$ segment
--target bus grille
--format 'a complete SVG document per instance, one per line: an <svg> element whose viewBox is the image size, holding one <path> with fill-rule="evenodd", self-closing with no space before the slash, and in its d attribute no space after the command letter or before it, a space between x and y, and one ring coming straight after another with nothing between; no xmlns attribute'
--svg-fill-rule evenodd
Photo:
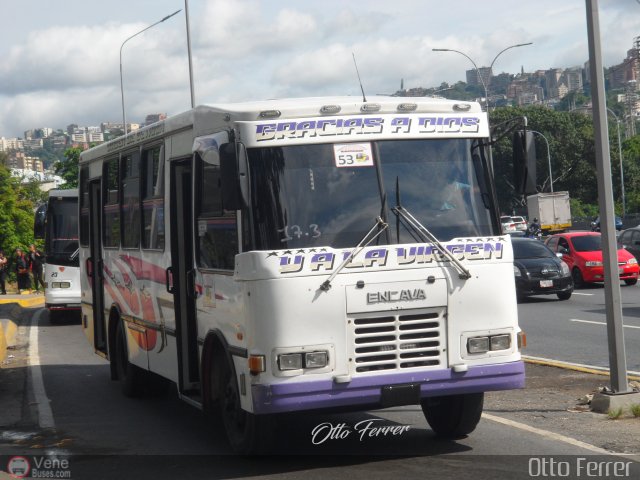
<svg viewBox="0 0 640 480"><path fill-rule="evenodd" d="M428 311L399 314L395 312L380 313L375 316L351 318L353 345L352 359L357 373L385 370L408 369L413 368L436 367L445 364L444 309L429 309Z"/></svg>

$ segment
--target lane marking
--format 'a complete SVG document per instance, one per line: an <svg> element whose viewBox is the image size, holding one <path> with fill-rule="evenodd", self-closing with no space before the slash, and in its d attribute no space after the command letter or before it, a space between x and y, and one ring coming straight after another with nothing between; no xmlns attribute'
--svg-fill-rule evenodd
<svg viewBox="0 0 640 480"><path fill-rule="evenodd" d="M606 322L594 321L585 320L579 319L568 319L572 322L575 322L591 324L604 325L606 326L607 324ZM629 328L640 329L640 326L628 325L623 325L624 328Z"/></svg>
<svg viewBox="0 0 640 480"><path fill-rule="evenodd" d="M613 456L619 456L636 455L613 452L560 434L530 426L525 424L483 412L481 417L491 421L539 435L546 438L566 443L567 444L585 449L599 454ZM629 459L640 463L640 460L630 458Z"/></svg>
<svg viewBox="0 0 640 480"><path fill-rule="evenodd" d="M586 293L576 292L574 290L573 295L591 296L595 295L591 293Z"/></svg>
<svg viewBox="0 0 640 480"><path fill-rule="evenodd" d="M47 397L43 379L42 370L40 366L39 350L38 339L39 321L44 309L39 309L32 317L30 326L29 345L29 364L31 368L29 370L32 382L32 387L38 411L38 420L39 426L43 429L55 429L55 424L49 398Z"/></svg>
<svg viewBox="0 0 640 480"><path fill-rule="evenodd" d="M576 363L562 361L540 357L522 355L523 360L528 363L561 368L593 374L609 376L610 374L609 368ZM640 381L640 372L628 370L627 373L627 379L630 380Z"/></svg>

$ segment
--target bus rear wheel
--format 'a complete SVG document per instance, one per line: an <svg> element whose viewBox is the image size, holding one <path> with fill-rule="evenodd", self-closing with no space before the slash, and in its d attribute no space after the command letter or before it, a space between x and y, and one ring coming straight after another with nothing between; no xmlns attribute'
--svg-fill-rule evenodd
<svg viewBox="0 0 640 480"><path fill-rule="evenodd" d="M484 397L484 392L476 393L426 398L422 400L421 404L423 412L428 423L437 436L444 438L452 439L464 437L474 430L479 422L482 414Z"/></svg>
<svg viewBox="0 0 640 480"><path fill-rule="evenodd" d="M213 370L213 376L212 383L215 382L218 397L215 404L218 408L221 422L224 427L230 446L235 453L243 455L251 455L264 453L269 443L269 437L273 429L271 416L256 415L241 409L240 395L235 375L227 357L223 355L218 355L218 359Z"/></svg>
<svg viewBox="0 0 640 480"><path fill-rule="evenodd" d="M115 355L112 356L112 361L114 361L117 377L120 382L123 394L128 397L138 397L143 393L145 381L144 376L145 372L138 367L130 363L128 359L128 351L126 343L126 338L123 323L119 320L116 328L115 343Z"/></svg>

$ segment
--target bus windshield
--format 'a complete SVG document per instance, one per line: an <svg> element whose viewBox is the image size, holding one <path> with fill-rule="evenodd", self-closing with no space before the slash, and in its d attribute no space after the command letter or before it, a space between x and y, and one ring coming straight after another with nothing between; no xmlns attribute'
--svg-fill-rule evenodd
<svg viewBox="0 0 640 480"><path fill-rule="evenodd" d="M76 197L52 197L49 201L47 215L45 241L46 263L65 266L79 266L79 260L77 253L78 245L78 201Z"/></svg>
<svg viewBox="0 0 640 480"><path fill-rule="evenodd" d="M376 243L413 243L418 241L390 210L398 204L407 210L440 240L446 241L456 237L492 234L490 214L484 204L471 153L471 139L446 139L442 140L422 140L380 141L363 144L322 144L248 149L254 236L257 249L308 248L322 246L345 248L355 246L374 224L376 217L382 215L389 223L388 235L379 236ZM340 152L350 150L359 152L355 161L347 160Z"/></svg>

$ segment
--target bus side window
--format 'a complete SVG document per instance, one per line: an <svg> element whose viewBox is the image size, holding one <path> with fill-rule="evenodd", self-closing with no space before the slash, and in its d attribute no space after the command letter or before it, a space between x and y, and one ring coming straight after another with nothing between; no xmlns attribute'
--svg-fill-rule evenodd
<svg viewBox="0 0 640 480"><path fill-rule="evenodd" d="M104 165L103 186L105 199L104 206L104 236L103 243L104 247L119 247L120 243L120 211L119 188L119 178L118 157L107 160Z"/></svg>
<svg viewBox="0 0 640 480"><path fill-rule="evenodd" d="M122 200L121 211L123 239L123 248L139 248L140 242L140 206L139 177L139 157L138 151L122 156L121 161L121 180Z"/></svg>
<svg viewBox="0 0 640 480"><path fill-rule="evenodd" d="M199 266L203 268L226 269L234 269L235 256L238 252L238 243L236 211L228 211L223 208L220 180L220 168L219 161L204 161L200 155L196 155L197 174L196 209L197 261Z"/></svg>
<svg viewBox="0 0 640 480"><path fill-rule="evenodd" d="M155 146L151 148L143 150L142 155L142 172L141 176L142 182L142 249L164 250L165 242L164 215L164 161L161 146Z"/></svg>

